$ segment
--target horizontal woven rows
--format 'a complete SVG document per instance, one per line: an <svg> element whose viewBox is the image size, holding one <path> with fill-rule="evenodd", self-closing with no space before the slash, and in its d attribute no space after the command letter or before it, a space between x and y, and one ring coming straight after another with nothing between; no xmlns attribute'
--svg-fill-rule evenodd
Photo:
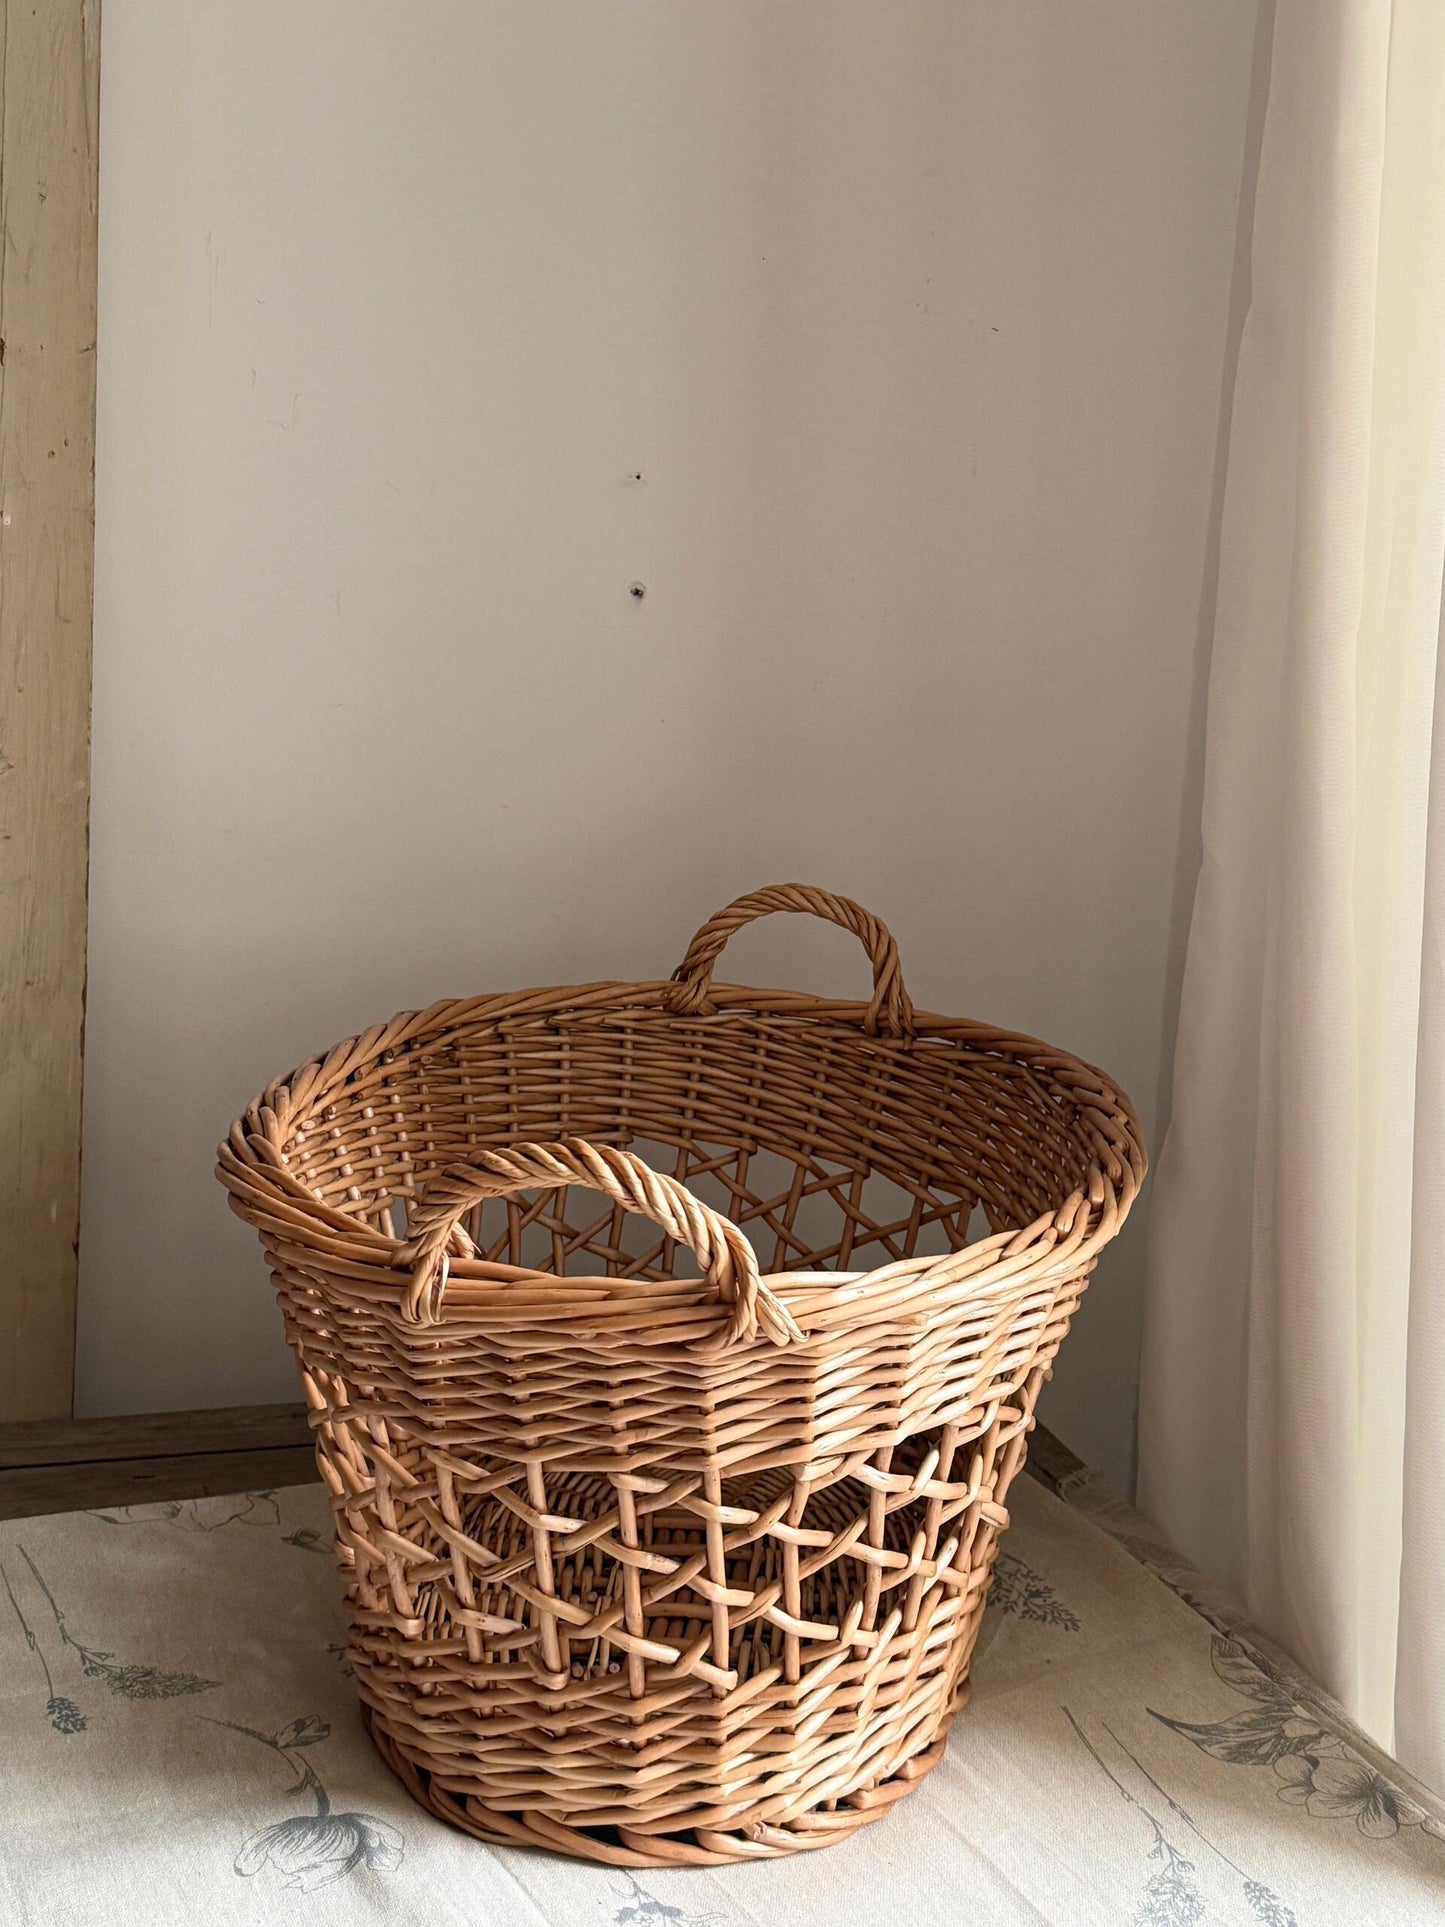
<svg viewBox="0 0 1445 1927"><path fill-rule="evenodd" d="M746 1350L721 1363L691 1357L668 1345L635 1345L614 1361L587 1330L550 1323L521 1307L507 1324L500 1313L468 1338L452 1331L445 1344L397 1337L368 1314L324 1301L304 1277L277 1273L290 1336L323 1405L343 1417L356 1406L382 1439L397 1436L448 1447L463 1463L517 1465L535 1456L560 1471L649 1470L661 1460L678 1473L712 1465L722 1474L809 1465L815 1479L836 1476L841 1465L945 1424L977 1426L992 1408L1015 1402L1031 1371L1052 1359L1083 1287L1080 1276L1042 1282L1020 1299L923 1309L838 1335L828 1346ZM345 1417L359 1452L365 1442L363 1422ZM351 1473L360 1490L370 1489L364 1459ZM502 1287L497 1295L509 1306L514 1288Z"/></svg>

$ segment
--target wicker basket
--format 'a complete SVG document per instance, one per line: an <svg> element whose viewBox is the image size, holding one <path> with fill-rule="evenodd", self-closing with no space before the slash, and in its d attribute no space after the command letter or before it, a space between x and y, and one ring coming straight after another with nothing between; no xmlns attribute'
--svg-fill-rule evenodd
<svg viewBox="0 0 1445 1927"><path fill-rule="evenodd" d="M622 1866L721 1862L827 1845L883 1813L936 1762L967 1685L969 1660L1037 1395L1099 1253L1120 1227L1146 1167L1130 1103L1101 1073L1036 1041L912 1010L886 927L849 900L790 884L742 898L702 927L671 982L604 983L448 1002L373 1029L268 1086L221 1146L219 1176L265 1246L312 1415L351 1612L350 1657L373 1740L416 1799L487 1841L543 1846ZM712 983L714 960L740 925L773 910L810 911L857 933L873 961L874 991L866 1005Z"/></svg>

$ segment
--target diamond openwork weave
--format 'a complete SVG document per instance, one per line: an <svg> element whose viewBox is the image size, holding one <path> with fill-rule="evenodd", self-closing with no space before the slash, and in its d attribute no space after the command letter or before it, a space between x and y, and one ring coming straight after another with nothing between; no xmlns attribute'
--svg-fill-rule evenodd
<svg viewBox="0 0 1445 1927"><path fill-rule="evenodd" d="M271 1084L232 1128L218 1163L234 1209L261 1234L310 1407L351 1609L351 1659L374 1742L419 1802L486 1840L545 1846L627 1867L738 1859L824 1846L883 1813L936 1762L967 1689L969 1659L1039 1390L1102 1247L1117 1233L1146 1171L1132 1106L1103 1074L1037 1041L913 1010L887 928L853 902L787 884L745 896L702 927L671 982L604 983L447 1002L374 1028ZM873 961L874 993L866 1004L712 983L715 958L740 925L774 910L811 911L858 934Z"/></svg>

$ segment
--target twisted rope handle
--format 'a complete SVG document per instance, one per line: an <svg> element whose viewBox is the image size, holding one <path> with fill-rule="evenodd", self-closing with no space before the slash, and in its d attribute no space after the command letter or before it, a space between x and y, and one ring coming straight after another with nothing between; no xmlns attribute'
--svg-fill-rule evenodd
<svg viewBox="0 0 1445 1927"><path fill-rule="evenodd" d="M624 1149L571 1138L547 1144L528 1143L497 1149L477 1149L468 1162L449 1166L427 1186L398 1262L412 1267L412 1279L401 1309L408 1323L427 1327L438 1323L449 1274L448 1242L463 1215L484 1199L526 1189L576 1184L601 1192L662 1227L669 1237L693 1250L704 1270L705 1279L732 1314L721 1344L725 1347L751 1340L759 1329L779 1346L802 1338L795 1321L760 1278L753 1248L737 1226L695 1197L677 1180L658 1172Z"/></svg>
<svg viewBox="0 0 1445 1927"><path fill-rule="evenodd" d="M678 1015L705 1015L713 1013L710 991L714 963L731 936L746 924L773 912L812 913L856 934L867 950L873 966L873 993L864 1024L869 1033L905 1038L913 1036L914 1008L903 981L896 942L883 922L852 900L800 883L769 886L739 898L707 920L695 935L672 979L677 988L670 1005Z"/></svg>

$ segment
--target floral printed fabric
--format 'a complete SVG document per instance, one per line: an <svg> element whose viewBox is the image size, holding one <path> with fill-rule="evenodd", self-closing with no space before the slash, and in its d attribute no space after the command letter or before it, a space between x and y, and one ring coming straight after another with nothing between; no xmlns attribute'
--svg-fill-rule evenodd
<svg viewBox="0 0 1445 1927"><path fill-rule="evenodd" d="M1317 1694L1262 1652L1132 1520L1097 1522L1020 1479L976 1663L974 1692L940 1768L884 1821L823 1854L714 1870L631 1873L487 1847L448 1830L413 1806L373 1753L357 1716L321 1487L0 1524L0 1920L7 1927L229 1927L235 1923L408 1927L689 1927L692 1923L894 1927L1179 1927L1197 1922L1254 1927L1434 1927L1445 1914L1445 1826L1433 1801L1404 1786Z"/></svg>

